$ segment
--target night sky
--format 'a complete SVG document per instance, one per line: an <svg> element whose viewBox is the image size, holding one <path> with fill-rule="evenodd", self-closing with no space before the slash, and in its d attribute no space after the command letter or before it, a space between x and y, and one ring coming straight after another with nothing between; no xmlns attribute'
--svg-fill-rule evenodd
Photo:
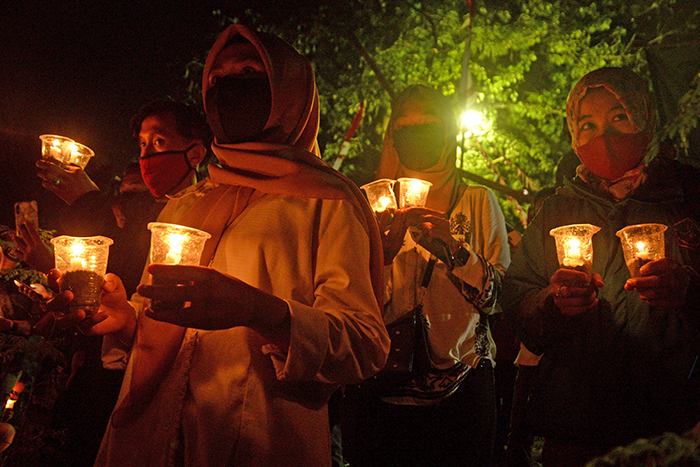
<svg viewBox="0 0 700 467"><path fill-rule="evenodd" d="M50 133L68 136L92 148L96 155L87 167L88 174L99 183L109 177L109 159L123 160L130 155L137 155L137 150L128 130L129 119L142 105L154 99L182 93L184 66L196 55L202 56L214 40L217 25L212 13L213 8L210 1L152 2L168 6L157 6L150 2L113 0L56 2L33 0L21 0L0 8L0 57L3 61L0 76L0 140L2 150L0 223L14 225L12 206L15 201L35 199L39 202L41 227L53 228L55 214L64 203L41 186L34 172L34 161L40 157L40 134Z"/></svg>

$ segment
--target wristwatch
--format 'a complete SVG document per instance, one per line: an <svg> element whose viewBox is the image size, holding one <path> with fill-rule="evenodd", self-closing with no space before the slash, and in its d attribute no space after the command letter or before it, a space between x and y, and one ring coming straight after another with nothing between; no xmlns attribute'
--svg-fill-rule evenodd
<svg viewBox="0 0 700 467"><path fill-rule="evenodd" d="M469 248L463 243L457 250L456 252L452 254L452 267L460 267L465 265L469 259L471 255Z"/></svg>

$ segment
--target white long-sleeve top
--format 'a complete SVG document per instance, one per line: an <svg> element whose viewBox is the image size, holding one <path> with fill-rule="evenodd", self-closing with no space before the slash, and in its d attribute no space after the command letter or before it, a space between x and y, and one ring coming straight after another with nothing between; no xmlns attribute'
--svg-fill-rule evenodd
<svg viewBox="0 0 700 467"><path fill-rule="evenodd" d="M184 465L209 467L237 465L254 466L285 465L330 466L330 440L326 402L330 394L341 384L356 383L374 374L383 366L388 348L388 340L374 295L369 275L369 245L367 236L350 203L342 200L319 200L276 195L266 195L250 204L224 233L211 263L212 267L285 300L289 306L291 318L291 336L289 349L277 348L249 328L241 327L217 331L188 330L173 369L152 404L154 412L165 411L131 432L117 434L107 431L97 465L169 465L177 434L172 425L182 426ZM186 196L170 201L159 220L173 223L204 187L200 187ZM105 356L118 354L106 348Z"/></svg>

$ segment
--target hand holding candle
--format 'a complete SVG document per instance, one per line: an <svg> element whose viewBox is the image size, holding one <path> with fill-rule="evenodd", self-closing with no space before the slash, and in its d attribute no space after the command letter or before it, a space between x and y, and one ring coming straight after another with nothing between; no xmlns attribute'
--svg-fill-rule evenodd
<svg viewBox="0 0 700 467"><path fill-rule="evenodd" d="M403 209L405 208L417 206L418 207L424 207L426 203L428 194L433 183L417 179L407 178L399 178L398 181L400 186L399 191L399 208Z"/></svg>
<svg viewBox="0 0 700 467"><path fill-rule="evenodd" d="M208 233L194 228L173 224L154 222L148 224L148 228L151 232L151 239L150 260L151 264L160 263L174 265L199 265L205 243L212 236ZM172 283L166 279L151 278L153 284L162 285ZM152 305L159 305L155 301ZM187 303L183 306L188 307Z"/></svg>
<svg viewBox="0 0 700 467"><path fill-rule="evenodd" d="M620 239L626 264L630 272L630 277L637 277L641 275L640 270L645 264L665 257L665 248L664 233L667 228L664 224L640 224L628 226L618 231L616 234Z"/></svg>
<svg viewBox="0 0 700 467"><path fill-rule="evenodd" d="M103 283L108 261L109 247L113 242L110 238L100 236L90 237L80 237L60 236L51 240L54 246L55 256L55 265L61 274L58 284L61 292L69 290L73 293L73 299L68 306L72 312L82 308L88 316L94 314L99 307Z"/></svg>
<svg viewBox="0 0 700 467"><path fill-rule="evenodd" d="M589 224L574 224L551 229L550 234L555 238L557 254L560 266L567 269L571 269L584 272L589 280L591 276L593 252L592 241L592 236L600 230L599 227Z"/></svg>
<svg viewBox="0 0 700 467"><path fill-rule="evenodd" d="M69 165L75 165L83 169L85 168L90 159L94 156L94 152L88 147L69 138L63 136L46 134L40 136L42 143L42 159L49 161L62 167Z"/></svg>

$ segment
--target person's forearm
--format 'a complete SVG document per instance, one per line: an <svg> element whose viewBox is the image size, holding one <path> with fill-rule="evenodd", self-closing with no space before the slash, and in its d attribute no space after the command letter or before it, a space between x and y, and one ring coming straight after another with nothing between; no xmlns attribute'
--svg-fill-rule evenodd
<svg viewBox="0 0 700 467"><path fill-rule="evenodd" d="M538 354L543 352L546 341L545 328L545 324L547 304L547 300L550 295L550 285L538 293L523 297L517 306L505 310L506 318L518 337L528 349Z"/></svg>
<svg viewBox="0 0 700 467"><path fill-rule="evenodd" d="M256 289L256 292L249 294L245 303L241 303L242 306L246 306L251 312L251 317L248 326L268 339L280 349L286 349L290 346L291 318L290 311L287 302L279 298Z"/></svg>

